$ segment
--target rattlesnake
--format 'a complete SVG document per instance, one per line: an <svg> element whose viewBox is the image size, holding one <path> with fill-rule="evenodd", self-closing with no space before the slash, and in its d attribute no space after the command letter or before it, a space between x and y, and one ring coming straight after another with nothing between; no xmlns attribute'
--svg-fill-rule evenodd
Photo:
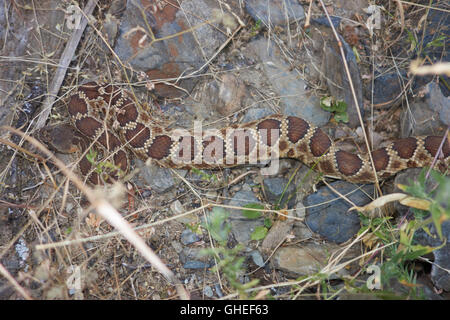
<svg viewBox="0 0 450 320"><path fill-rule="evenodd" d="M90 82L80 86L71 96L68 105L68 111L74 126L82 135L95 140L107 152L113 155L113 162L123 171L128 171L129 159L123 146L127 147L139 158L153 161L163 167L188 169L194 167L202 169L220 168L281 158L290 158L297 159L328 176L358 183L375 181L375 177L368 155L354 154L338 148L322 129L299 117L278 115L273 115L246 123L232 125L226 128L198 132L165 128L154 124L146 113L140 110L130 97L128 92L115 85ZM430 166L444 137L437 136L407 137L394 141L385 147L371 152L378 179L384 179L406 168ZM450 141L446 139L435 167L444 173L450 164ZM88 174L90 166L89 161L81 161L80 166L83 174ZM93 172L90 179L94 184L99 182L98 173Z"/></svg>

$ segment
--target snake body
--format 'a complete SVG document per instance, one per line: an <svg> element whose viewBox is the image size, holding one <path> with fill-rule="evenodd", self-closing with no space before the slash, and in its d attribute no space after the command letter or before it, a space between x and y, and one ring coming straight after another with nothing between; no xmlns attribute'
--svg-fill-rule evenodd
<svg viewBox="0 0 450 320"><path fill-rule="evenodd" d="M323 130L302 118L291 116L273 115L253 121L215 130L192 130L170 129L153 124L149 116L134 103L128 92L115 85L90 82L79 87L71 96L68 105L68 110L74 127L83 135L90 139L94 139L112 158L116 166L124 171L128 171L129 161L125 146L141 159L153 161L163 167L213 169L266 161L281 158L290 158L297 159L328 176L358 183L374 182L375 176L368 155L356 154L339 149ZM372 152L374 166L379 179L385 179L406 168L430 166L444 138L437 136L421 136L400 139ZM434 166L444 173L450 164L450 143L446 138ZM80 164L81 172L88 175L90 162L83 160ZM94 171L90 179L94 184L99 182L99 176Z"/></svg>

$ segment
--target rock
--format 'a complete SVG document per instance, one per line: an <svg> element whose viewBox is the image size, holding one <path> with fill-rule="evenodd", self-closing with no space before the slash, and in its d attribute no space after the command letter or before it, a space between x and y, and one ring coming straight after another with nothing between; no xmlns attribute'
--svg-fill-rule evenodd
<svg viewBox="0 0 450 320"><path fill-rule="evenodd" d="M211 94L211 97L215 97L214 101L210 101L215 108L218 113L224 116L228 116L237 111L240 110L243 97L245 96L246 90L245 84L238 78L231 74L225 74L220 79L218 88L215 90L217 94Z"/></svg>
<svg viewBox="0 0 450 320"><path fill-rule="evenodd" d="M188 269L208 269L211 265L208 263L203 262L194 260L189 260L183 264L183 268Z"/></svg>
<svg viewBox="0 0 450 320"><path fill-rule="evenodd" d="M272 178L267 178L263 179L264 191L268 201L279 208L286 208L286 204L289 210L295 205L296 199L295 194L296 188L292 181L288 186L289 180L285 178L276 177Z"/></svg>
<svg viewBox="0 0 450 320"><path fill-rule="evenodd" d="M242 214L242 210L230 209L231 214L229 218L230 223L232 227L231 232L238 243L246 243L250 241L251 235L254 231L256 227L264 225L264 218L262 217L255 219L249 219L245 218ZM228 203L228 205L242 207L246 205L260 202L256 197L252 191L242 190L234 195L232 199Z"/></svg>
<svg viewBox="0 0 450 320"><path fill-rule="evenodd" d="M214 294L213 291L210 286L205 286L203 289L203 294L208 297L211 298L212 298Z"/></svg>
<svg viewBox="0 0 450 320"><path fill-rule="evenodd" d="M328 243L324 244L308 243L304 243L301 247L295 246L282 247L276 252L271 260L275 268L283 271L295 277L315 274L321 270L327 263L327 261L331 254L340 248L339 246ZM342 269L337 272L337 276L343 276L348 274L347 269ZM349 256L355 256L352 250L347 257L348 259L352 258ZM336 274L330 275L330 279L336 279Z"/></svg>
<svg viewBox="0 0 450 320"><path fill-rule="evenodd" d="M299 21L305 18L303 7L295 0L273 0L269 1L253 0L245 0L245 9L255 21L260 20L265 26L274 25L284 25Z"/></svg>
<svg viewBox="0 0 450 320"><path fill-rule="evenodd" d="M180 237L181 242L185 245L188 245L196 242L200 240L201 239L200 236L193 232L189 229L186 229L182 231L181 238Z"/></svg>
<svg viewBox="0 0 450 320"><path fill-rule="evenodd" d="M172 241L171 244L175 251L179 254L182 252L183 248L183 246L177 241Z"/></svg>
<svg viewBox="0 0 450 320"><path fill-rule="evenodd" d="M310 229L309 229L305 223L297 221L294 226L292 230L296 240L300 241L312 238L313 234Z"/></svg>
<svg viewBox="0 0 450 320"><path fill-rule="evenodd" d="M220 285L217 283L216 282L215 286L214 286L218 297L220 298L224 296L223 295Z"/></svg>
<svg viewBox="0 0 450 320"><path fill-rule="evenodd" d="M441 10L446 8L444 1L443 3L436 3L436 6L429 13L426 20L424 22L423 27L417 35L419 39L423 39L422 46L423 50L420 54L424 57L427 57L428 61L433 64L437 62L450 62L450 57L448 47L450 44L450 30L448 27L450 20L448 13ZM450 90L448 87L448 83L450 83L450 77L444 73L438 76L441 78L439 85L444 95L448 97L450 94ZM436 76L432 75L428 75L424 76L416 76L415 86L421 87L425 83L429 82ZM442 40L438 40L439 36L444 38ZM431 43L436 40L436 45Z"/></svg>
<svg viewBox="0 0 450 320"><path fill-rule="evenodd" d="M277 220L269 230L261 245L261 249L264 254L270 254L273 249L280 245L285 239L287 235L291 232L293 225L293 219L288 219L285 221Z"/></svg>
<svg viewBox="0 0 450 320"><path fill-rule="evenodd" d="M331 96L338 100L344 101L347 105L347 113L349 117L348 125L356 128L359 124L359 119L356 111L356 107L342 60L340 51L338 45L331 28L327 26L328 22L321 23L317 18L311 23L311 42L306 44L311 52L310 58L311 60L310 64L316 66L320 66L320 76L326 83ZM358 102L362 116L364 111L363 107L362 82L355 56L351 48L345 41L342 36L338 36L343 45L344 52L349 69Z"/></svg>
<svg viewBox="0 0 450 320"><path fill-rule="evenodd" d="M201 254L201 248L198 248L184 247L181 253L179 254L180 260L183 264L184 269L203 269L211 267L213 265L212 261L209 256L205 256Z"/></svg>
<svg viewBox="0 0 450 320"><path fill-rule="evenodd" d="M264 72L267 77L269 82L281 98L282 104L281 114L300 117L310 121L316 125L321 126L327 123L331 115L321 108L317 97L307 93L305 89L307 84L303 79L299 78L297 73L291 70L290 66L284 61L277 46L271 41L268 46L267 40L263 39L257 39L251 41L247 46L248 55L252 55L262 63Z"/></svg>
<svg viewBox="0 0 450 320"><path fill-rule="evenodd" d="M243 122L249 122L251 121L260 119L270 115L274 113L273 111L268 108L250 108L246 113L242 121Z"/></svg>
<svg viewBox="0 0 450 320"><path fill-rule="evenodd" d="M141 171L137 178L142 181L152 188L155 192L160 193L166 192L174 186L177 182L172 175L171 170L172 169L162 168L157 165L146 165L142 160L136 159L135 161L136 165ZM185 170L176 170L180 175L184 177L188 171Z"/></svg>
<svg viewBox="0 0 450 320"><path fill-rule="evenodd" d="M187 72L198 71L215 52L218 47L227 39L226 30L217 22L227 20L232 24L233 18L224 10L218 12L217 2L209 0L186 0L179 4L175 1L159 1L154 5L148 5L146 1L139 0L137 1L128 1L119 29L119 36L114 50L122 61L127 61L135 70L145 72L152 79L165 79L176 78ZM154 87L157 94L166 97L176 97L185 93L175 87L159 83ZM176 84L189 91L194 87L195 80L190 78L182 80ZM174 35L200 25L201 26L191 31L175 36ZM221 17L215 15L219 12L223 13ZM232 25L227 25L228 28L233 29ZM153 35L158 41L152 40ZM205 24L205 20L210 22Z"/></svg>
<svg viewBox="0 0 450 320"><path fill-rule="evenodd" d="M177 215L181 214L186 211L185 210L181 202L177 199L171 203L170 208L173 213L173 214Z"/></svg>
<svg viewBox="0 0 450 320"><path fill-rule="evenodd" d="M250 252L250 257L251 255L252 260L255 264L256 265L260 267L264 267L264 260L261 254L258 250L254 250Z"/></svg>
<svg viewBox="0 0 450 320"><path fill-rule="evenodd" d="M387 73L383 73L375 76L373 90L373 102L376 108L390 108L397 105L401 102L401 94L403 90L403 82L408 80L400 77L406 77L405 71L401 76L396 72L389 72ZM371 82L365 91L365 96L370 102L372 95L372 87Z"/></svg>
<svg viewBox="0 0 450 320"><path fill-rule="evenodd" d="M431 109L439 113L439 120L447 126L450 126L450 96L445 96L442 91L440 86L438 86L435 82L431 82L425 87L426 93L425 100L429 107Z"/></svg>
<svg viewBox="0 0 450 320"><path fill-rule="evenodd" d="M410 105L408 109L403 111L401 117L401 136L404 137L424 135L443 135L447 126L450 126L450 97L445 97L436 83L432 82L427 85L423 88L424 98L422 99L416 98Z"/></svg>
<svg viewBox="0 0 450 320"><path fill-rule="evenodd" d="M358 215L355 211L347 212L351 206L348 202L342 199L325 185L315 193L307 197L304 202L307 208L306 213L306 224L313 232L318 233L323 237L329 240L337 243L341 243L347 241L357 233L360 228L360 221ZM330 185L344 195L357 206L363 206L372 200L367 195L373 193L373 185L367 185L361 188L365 191L358 190L356 185L343 181L336 181L330 184Z"/></svg>

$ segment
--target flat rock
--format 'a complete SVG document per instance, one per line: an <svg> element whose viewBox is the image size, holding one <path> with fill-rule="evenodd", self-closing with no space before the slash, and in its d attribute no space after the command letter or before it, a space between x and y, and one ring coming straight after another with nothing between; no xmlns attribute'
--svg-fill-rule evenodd
<svg viewBox="0 0 450 320"><path fill-rule="evenodd" d="M183 73L200 69L226 39L226 31L217 23L212 22L217 11L217 2L209 0L185 0L179 4L176 0L160 1L155 5L148 5L146 0L128 1L119 29L119 36L114 50L122 61L127 61L136 70L145 72L152 79L175 79ZM182 95L183 91L171 86L163 84L156 84L155 89L157 94L166 97L174 97ZM176 84L190 91L196 83L194 79L184 79ZM204 24L192 31L175 36L174 35L200 24ZM158 40L152 42L152 34ZM205 25L204 21L211 21Z"/></svg>
<svg viewBox="0 0 450 320"><path fill-rule="evenodd" d="M307 197L304 202L306 207L306 224L312 231L333 242L340 243L347 241L357 233L360 228L360 222L357 212L348 212L351 206L348 202L342 199L325 185L315 193ZM336 181L330 184L330 185L344 195L357 206L363 206L371 201L367 195L373 193L373 185L366 185L361 188L365 191L358 190L356 185L343 181Z"/></svg>
<svg viewBox="0 0 450 320"><path fill-rule="evenodd" d="M331 243L320 244L312 243L305 243L300 246L296 246L280 247L274 255L271 260L275 268L283 271L295 277L315 274L321 270L327 263L329 256L341 247ZM343 276L348 274L348 270L342 269L336 273L339 276ZM349 260L355 254L349 252ZM330 275L330 279L336 278L336 274Z"/></svg>
<svg viewBox="0 0 450 320"><path fill-rule="evenodd" d="M247 45L247 50L249 55L253 55L262 64L264 73L278 95L282 102L280 113L287 115L300 117L312 122L317 126L321 126L327 123L331 114L323 110L320 106L319 100L313 95L306 92L306 83L303 79L299 78L297 73L291 70L291 66L284 61L277 46L273 43L261 38L253 40Z"/></svg>
<svg viewBox="0 0 450 320"><path fill-rule="evenodd" d="M297 0L273 0L269 1L253 0L245 0L244 2L246 10L255 21L261 21L265 26L274 25L284 25L304 19L305 15L303 7L299 4Z"/></svg>

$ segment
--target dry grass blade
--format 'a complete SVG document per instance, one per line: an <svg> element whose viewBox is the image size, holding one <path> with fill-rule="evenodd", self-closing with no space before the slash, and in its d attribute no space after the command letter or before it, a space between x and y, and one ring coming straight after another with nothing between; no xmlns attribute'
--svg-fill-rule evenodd
<svg viewBox="0 0 450 320"><path fill-rule="evenodd" d="M29 295L11 275L7 270L1 263L0 265L0 274L2 274L13 286L18 293L22 295L25 299L30 300L32 300L31 296Z"/></svg>

